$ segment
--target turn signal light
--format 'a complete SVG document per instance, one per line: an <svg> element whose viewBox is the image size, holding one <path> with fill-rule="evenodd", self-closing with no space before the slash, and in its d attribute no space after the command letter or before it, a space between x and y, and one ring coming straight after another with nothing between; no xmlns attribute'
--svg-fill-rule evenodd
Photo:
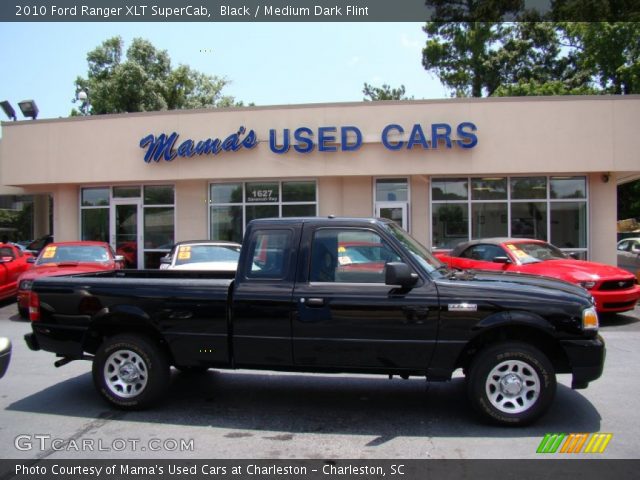
<svg viewBox="0 0 640 480"><path fill-rule="evenodd" d="M594 330L599 328L599 322L597 313L594 307L583 310L582 315L582 325L584 330Z"/></svg>
<svg viewBox="0 0 640 480"><path fill-rule="evenodd" d="M32 291L29 296L29 318L31 322L35 322L40 321L40 302L38 294Z"/></svg>

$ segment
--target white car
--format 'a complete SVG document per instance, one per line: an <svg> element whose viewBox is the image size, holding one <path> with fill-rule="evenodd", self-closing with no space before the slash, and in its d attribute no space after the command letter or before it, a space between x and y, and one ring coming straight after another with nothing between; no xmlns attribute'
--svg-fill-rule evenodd
<svg viewBox="0 0 640 480"><path fill-rule="evenodd" d="M181 270L192 270L225 271L235 272L236 271L240 253L241 245L233 242L203 240L201 241L188 241L180 242L174 245L170 253L161 259L160 269Z"/></svg>
<svg viewBox="0 0 640 480"><path fill-rule="evenodd" d="M627 238L619 241L617 245L617 261L618 267L623 268L635 274L640 268L640 238L633 237L635 238Z"/></svg>
<svg viewBox="0 0 640 480"><path fill-rule="evenodd" d="M11 343L9 339L4 337L0 337L0 378L2 378L6 372L8 368L10 362L11 354Z"/></svg>

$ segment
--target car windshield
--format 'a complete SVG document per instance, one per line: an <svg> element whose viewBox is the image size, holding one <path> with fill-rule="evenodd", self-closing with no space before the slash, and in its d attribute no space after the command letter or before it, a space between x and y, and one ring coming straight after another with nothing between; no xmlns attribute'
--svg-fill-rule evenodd
<svg viewBox="0 0 640 480"><path fill-rule="evenodd" d="M174 264L176 266L195 263L237 262L240 254L240 247L232 245L179 245Z"/></svg>
<svg viewBox="0 0 640 480"><path fill-rule="evenodd" d="M73 245L48 245L41 253L36 262L37 265L56 263L75 262L86 262L101 263L108 262L110 259L106 248L99 246Z"/></svg>
<svg viewBox="0 0 640 480"><path fill-rule="evenodd" d="M394 223L385 223L383 224L387 231L393 235L412 255L423 267L430 274L435 277L443 276L442 267L447 267L437 259L422 245L396 224Z"/></svg>
<svg viewBox="0 0 640 480"><path fill-rule="evenodd" d="M516 243L506 243L505 247L518 259L521 264L535 263L548 260L566 259L567 257L563 252L556 247L550 244L539 242L518 242Z"/></svg>

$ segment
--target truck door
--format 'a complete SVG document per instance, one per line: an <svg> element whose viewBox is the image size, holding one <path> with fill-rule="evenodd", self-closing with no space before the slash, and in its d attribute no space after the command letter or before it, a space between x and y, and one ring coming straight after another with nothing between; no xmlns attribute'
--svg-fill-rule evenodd
<svg viewBox="0 0 640 480"><path fill-rule="evenodd" d="M308 366L336 368L345 367L396 371L404 369L427 369L437 336L438 318L438 298L434 283L422 280L416 288L400 293L398 288L385 285L385 264L389 262L408 262L403 253L395 248L373 229L344 227L316 228L305 225L302 243L311 247L310 257L303 281L299 277L293 295L296 307L293 323L293 341L295 366Z"/></svg>
<svg viewBox="0 0 640 480"><path fill-rule="evenodd" d="M281 366L293 364L291 340L291 313L293 308L292 297L297 249L293 248L294 238L299 238L295 227L288 228L284 227L270 228L265 227L252 231L245 241L247 250L240 260L239 269L234 288L231 313L232 321L231 325L234 365L248 367Z"/></svg>

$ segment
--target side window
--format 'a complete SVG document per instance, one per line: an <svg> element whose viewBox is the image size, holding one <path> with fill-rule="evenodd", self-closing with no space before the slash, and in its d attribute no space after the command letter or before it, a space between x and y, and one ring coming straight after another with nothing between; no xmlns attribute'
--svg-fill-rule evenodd
<svg viewBox="0 0 640 480"><path fill-rule="evenodd" d="M628 241L624 241L619 243L617 250L621 251L625 251L629 250L629 243Z"/></svg>
<svg viewBox="0 0 640 480"><path fill-rule="evenodd" d="M257 232L253 239L250 248L250 257L252 260L246 275L249 278L264 279L281 279L285 277L287 272L286 267L287 252L290 252L291 240L291 232L288 230L266 230Z"/></svg>
<svg viewBox="0 0 640 480"><path fill-rule="evenodd" d="M462 253L460 257L472 259L478 261L483 261L492 262L495 257L502 256L506 256L505 252L499 247L494 245L483 244L479 244L469 248Z"/></svg>
<svg viewBox="0 0 640 480"><path fill-rule="evenodd" d="M343 229L322 229L315 232L312 247L310 277L310 282L369 283L384 283L386 263L402 261L400 257L377 233L367 230Z"/></svg>

